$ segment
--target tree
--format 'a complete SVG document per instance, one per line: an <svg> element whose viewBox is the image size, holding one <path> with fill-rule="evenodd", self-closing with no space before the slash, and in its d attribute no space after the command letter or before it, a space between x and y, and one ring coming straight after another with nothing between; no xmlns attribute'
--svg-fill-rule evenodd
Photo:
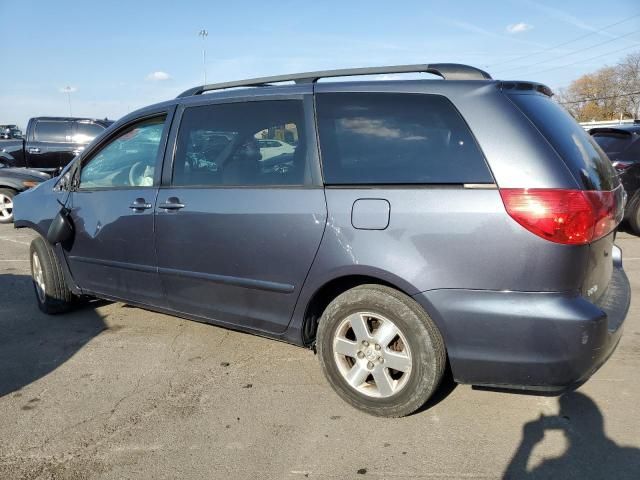
<svg viewBox="0 0 640 480"><path fill-rule="evenodd" d="M621 62L612 67L604 67L593 73L587 74L573 81L567 88L560 91L557 97L558 102L564 105L578 121L605 120L610 120L622 118L638 118L640 114L640 51L629 55Z"/></svg>
<svg viewBox="0 0 640 480"><path fill-rule="evenodd" d="M629 55L617 66L618 79L618 83L623 91L629 95L622 98L626 108L626 115L637 120L640 116L640 51Z"/></svg>

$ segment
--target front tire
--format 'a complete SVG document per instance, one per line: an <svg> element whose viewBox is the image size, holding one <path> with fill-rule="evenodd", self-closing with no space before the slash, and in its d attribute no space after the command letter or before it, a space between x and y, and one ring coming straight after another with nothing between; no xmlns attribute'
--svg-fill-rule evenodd
<svg viewBox="0 0 640 480"><path fill-rule="evenodd" d="M4 224L8 224L13 222L13 200L17 192L10 189L0 188L0 223Z"/></svg>
<svg viewBox="0 0 640 480"><path fill-rule="evenodd" d="M408 415L420 408L435 392L442 378L446 364L446 352L442 336L433 321L413 299L389 287L377 285L363 285L347 291L332 301L323 314L318 327L317 345L321 366L328 381L341 398L353 406L372 415L390 417L400 417Z"/></svg>
<svg viewBox="0 0 640 480"><path fill-rule="evenodd" d="M41 311L47 314L57 314L67 312L73 307L76 302L77 298L69 289L65 281L61 265L51 247L42 237L37 237L31 242L30 249L31 269L34 288L38 305Z"/></svg>

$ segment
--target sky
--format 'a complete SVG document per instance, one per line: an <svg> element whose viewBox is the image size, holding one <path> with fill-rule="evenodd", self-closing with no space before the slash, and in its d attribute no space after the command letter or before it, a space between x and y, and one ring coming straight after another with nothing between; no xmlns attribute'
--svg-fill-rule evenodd
<svg viewBox="0 0 640 480"><path fill-rule="evenodd" d="M640 51L640 0L554 0L477 0L435 1L425 0L347 1L232 0L219 1L109 0L58 1L0 0L0 45L0 124L9 123L25 127L30 116L68 116L70 95L72 115L115 119L138 108L174 97L186 89L202 83L205 68L208 82L213 82L325 69L437 62L463 63L483 68L495 78L539 81L557 90L582 75L617 62L630 53ZM197 34L204 28L209 34L204 39ZM206 62L203 66L202 49L206 49Z"/></svg>

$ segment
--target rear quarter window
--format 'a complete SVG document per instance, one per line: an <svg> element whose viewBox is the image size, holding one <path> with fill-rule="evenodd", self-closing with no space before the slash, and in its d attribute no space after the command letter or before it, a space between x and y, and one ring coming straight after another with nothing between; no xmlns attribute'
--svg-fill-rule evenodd
<svg viewBox="0 0 640 480"><path fill-rule="evenodd" d="M316 107L325 184L441 184L492 183L493 179L485 161L467 125L449 100L439 95L380 93L326 93L316 95Z"/></svg>
<svg viewBox="0 0 640 480"><path fill-rule="evenodd" d="M565 109L543 94L512 94L508 97L529 119L557 152L583 189L588 190L600 190L607 191L616 188L619 184L616 173L606 155L598 145L591 137L571 116Z"/></svg>

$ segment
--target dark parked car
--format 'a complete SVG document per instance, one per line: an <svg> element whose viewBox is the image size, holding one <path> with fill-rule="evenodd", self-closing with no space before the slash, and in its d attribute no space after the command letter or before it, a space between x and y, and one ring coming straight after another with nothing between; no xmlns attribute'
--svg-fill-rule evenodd
<svg viewBox="0 0 640 480"><path fill-rule="evenodd" d="M640 236L640 196L638 192L640 188L640 123L631 125L622 125L614 127L600 128L593 128L589 132L611 161L627 194L627 202L625 210L625 219L635 234Z"/></svg>
<svg viewBox="0 0 640 480"><path fill-rule="evenodd" d="M45 173L38 171L19 168L8 168L0 164L0 223L11 223L13 220L13 201L15 196L19 193L33 187L50 178L50 176Z"/></svg>
<svg viewBox="0 0 640 480"><path fill-rule="evenodd" d="M60 171L74 157L84 149L86 145L96 137L104 132L107 127L113 123L111 120L99 120L84 118L46 117L37 117L29 120L24 138L15 136L14 140L0 141L0 164L11 167L22 167L40 170L51 173Z"/></svg>
<svg viewBox="0 0 640 480"><path fill-rule="evenodd" d="M0 125L0 140L13 139L22 139L22 132L17 126L12 124L13 125Z"/></svg>
<svg viewBox="0 0 640 480"><path fill-rule="evenodd" d="M171 100L130 113L84 150L60 177L16 198L16 225L39 232L30 249L37 304L46 313L66 312L80 295L101 297L316 348L324 373L336 392L350 404L375 415L404 416L418 409L437 389L448 362L457 382L508 388L559 391L586 381L617 347L631 293L613 233L622 216L624 192L610 162L584 130L550 98L550 89L537 83L492 80L486 72L465 65L441 64L316 72L196 87ZM444 80L401 80L318 83L319 78L420 71L440 75ZM259 141L286 138L294 150L262 161Z"/></svg>

